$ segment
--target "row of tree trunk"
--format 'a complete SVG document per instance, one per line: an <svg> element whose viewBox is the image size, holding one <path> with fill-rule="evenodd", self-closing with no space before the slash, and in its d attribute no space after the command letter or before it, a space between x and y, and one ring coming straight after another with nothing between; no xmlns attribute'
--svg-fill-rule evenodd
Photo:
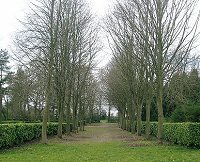
<svg viewBox="0 0 200 162"><path fill-rule="evenodd" d="M27 57L35 66L42 67L45 69L43 75L45 83L45 106L43 112L42 139L43 144L47 142L47 127L49 112L52 105L52 99L55 99L55 103L58 113L58 137L62 139L62 123L67 122L67 133L70 134L70 123L72 123L74 132L78 132L78 124L80 121L80 130L84 130L84 123L86 111L90 107L94 108L94 102L88 102L95 99L91 98L96 95L95 90L94 78L92 72L94 64L93 63L95 56L99 49L97 45L97 29L93 24L93 18L85 1L81 0L41 0L32 5L32 16L30 16L22 23L25 29L21 31L16 38L16 43L18 48L23 54L21 55L17 54L17 57L21 59L21 62L27 62ZM26 59L22 60L22 56Z"/></svg>
<svg viewBox="0 0 200 162"><path fill-rule="evenodd" d="M182 0L168 0L170 1L155 0L151 1L147 0L125 0L125 1L117 3L113 13L107 17L106 25L109 36L114 58L108 67L106 78L108 100L118 109L122 128L125 129L128 123L129 127L134 134L136 127L137 129L137 134L141 136L141 120L142 108L146 107L146 135L148 138L150 131L150 114L151 104L154 98L156 99L156 103L158 114L158 131L157 135L158 139L162 141L163 137L163 123L164 119L163 110L163 89L165 85L169 83L172 75L176 72L184 69L188 58L191 53L194 41L195 41L198 35L197 29L199 18L198 14L194 14L196 6L198 2L195 0L186 1Z"/></svg>

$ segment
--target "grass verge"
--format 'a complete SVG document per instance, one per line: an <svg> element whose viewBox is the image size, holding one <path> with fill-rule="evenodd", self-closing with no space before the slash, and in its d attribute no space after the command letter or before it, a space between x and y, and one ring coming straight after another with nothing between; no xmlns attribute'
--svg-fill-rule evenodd
<svg viewBox="0 0 200 162"><path fill-rule="evenodd" d="M12 161L19 162L65 162L63 161L72 162L106 162L104 161L111 162L128 162L132 161L137 162L173 162L199 162L200 156L200 150L189 149L177 146L157 146L153 145L147 146L138 146L132 145L134 146L127 145L118 141L114 141L110 142L102 142L80 143L67 144L57 143L50 143L46 145L42 144L34 144L20 148L11 149L0 153L0 161L5 162L14 162Z"/></svg>

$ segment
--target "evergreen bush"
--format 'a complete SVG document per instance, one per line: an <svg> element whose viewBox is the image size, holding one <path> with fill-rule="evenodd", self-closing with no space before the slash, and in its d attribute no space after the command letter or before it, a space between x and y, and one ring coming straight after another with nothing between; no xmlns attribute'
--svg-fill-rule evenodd
<svg viewBox="0 0 200 162"><path fill-rule="evenodd" d="M200 123L192 123L189 122L185 123L164 123L164 140L171 142L175 144L186 145L184 146L200 147ZM154 122L152 124L151 122L150 133L151 135L156 136L157 136L158 124L159 123ZM145 133L145 123L143 123L143 133Z"/></svg>
<svg viewBox="0 0 200 162"><path fill-rule="evenodd" d="M10 147L12 146L21 144L25 142L30 141L34 139L39 139L37 138L41 137L42 125L41 123L21 123L17 124L4 124L0 125L0 149L3 148ZM48 126L47 134L50 135L55 135L57 134L58 124L56 123L49 123ZM66 131L66 124L63 124L63 133L67 132Z"/></svg>

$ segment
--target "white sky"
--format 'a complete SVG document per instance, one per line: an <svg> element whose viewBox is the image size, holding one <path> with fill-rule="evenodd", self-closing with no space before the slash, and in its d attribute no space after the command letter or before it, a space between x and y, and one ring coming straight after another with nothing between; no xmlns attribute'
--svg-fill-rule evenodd
<svg viewBox="0 0 200 162"><path fill-rule="evenodd" d="M12 38L13 38L16 31L16 30L20 28L20 24L18 20L23 19L24 15L24 13L28 11L29 7L28 5L29 3L35 1L33 0L0 0L0 45L0 49L6 49L9 51L11 50L9 50L12 45ZM112 0L88 0L92 8L93 13L100 19L104 16L112 2ZM106 50L105 50L101 52L101 56L103 54L104 56L100 58L104 58L104 60L108 60L109 57L109 55L107 59L105 59L107 54L106 55ZM102 67L106 62L107 61L104 62L103 60Z"/></svg>
<svg viewBox="0 0 200 162"><path fill-rule="evenodd" d="M29 7L28 6L29 2L33 2L35 0L0 0L0 45L0 49L6 49L10 52L10 46L12 46L12 37L13 37L16 30L20 28L20 24L17 19L23 19L24 15L24 13L28 11ZM88 0L92 8L93 13L97 16L97 19L101 20L101 19L111 7L114 0ZM103 37L103 43L104 48L103 49L100 53L99 57L97 59L99 63L100 61L99 67L101 67L105 65L109 60L111 58L110 53L111 52L108 48L108 44ZM196 50L199 52L200 50ZM101 36L102 38L102 33Z"/></svg>
<svg viewBox="0 0 200 162"><path fill-rule="evenodd" d="M27 7L28 6L27 4L28 0L0 0L0 23L1 21L0 28L0 49L8 49L11 41L10 42L11 36L16 30L19 25L19 23L17 19L19 19L23 17L23 12Z"/></svg>

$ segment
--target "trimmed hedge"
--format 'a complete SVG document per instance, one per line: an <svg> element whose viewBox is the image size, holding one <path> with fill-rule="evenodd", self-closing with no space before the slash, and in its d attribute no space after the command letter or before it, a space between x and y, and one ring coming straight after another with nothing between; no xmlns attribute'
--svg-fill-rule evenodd
<svg viewBox="0 0 200 162"><path fill-rule="evenodd" d="M164 123L164 140L171 142L175 144L180 144L180 145L196 147L200 147L200 123ZM151 123L150 132L151 135L156 136L157 136L158 124L158 123L153 122L155 123ZM144 134L145 127L145 123L143 123L143 128L142 130Z"/></svg>
<svg viewBox="0 0 200 162"><path fill-rule="evenodd" d="M21 123L17 124L6 124L0 125L0 149L3 148L10 147L12 146L21 144L25 142L30 141L34 139L39 139L37 138L41 137L42 125L41 123ZM54 123L49 123L48 125L48 129L47 134L50 135L56 135L57 133L58 124ZM63 133L67 132L66 131L66 124L63 124Z"/></svg>
<svg viewBox="0 0 200 162"><path fill-rule="evenodd" d="M119 122L119 118L115 116L111 116L110 119L110 121L108 122L113 123L118 123Z"/></svg>

